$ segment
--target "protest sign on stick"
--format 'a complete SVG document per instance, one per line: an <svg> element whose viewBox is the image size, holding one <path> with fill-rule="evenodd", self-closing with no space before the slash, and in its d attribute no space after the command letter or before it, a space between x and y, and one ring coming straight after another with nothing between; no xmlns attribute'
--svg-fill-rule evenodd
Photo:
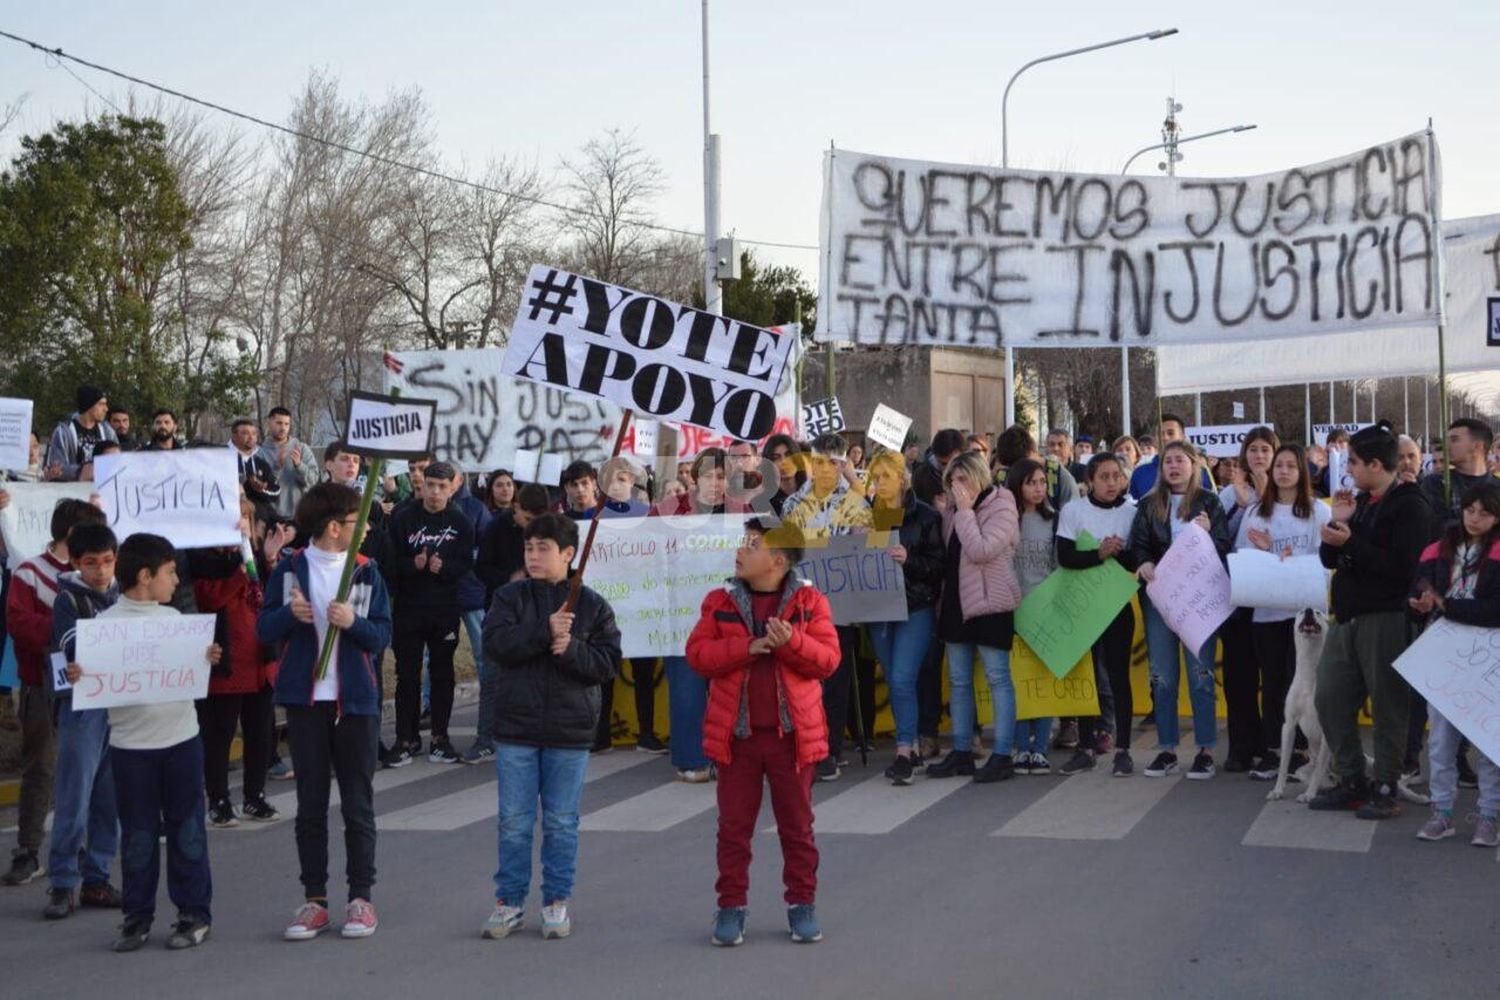
<svg viewBox="0 0 1500 1000"><path fill-rule="evenodd" d="M375 495L387 458L411 460L426 457L430 448L436 405L436 400L403 398L399 387L386 396L355 390L347 400L345 448L352 453L372 459L361 494L357 516L337 590L337 601L347 601L357 563L356 555L362 545ZM326 632L316 672L317 679L325 678L339 630L330 627ZM392 363L387 354L386 365Z"/></svg>
<svg viewBox="0 0 1500 1000"><path fill-rule="evenodd" d="M1155 579L1147 585L1147 595L1157 611L1191 654L1196 655L1228 617L1232 610L1230 579L1210 535L1197 525L1189 523L1155 567Z"/></svg>
<svg viewBox="0 0 1500 1000"><path fill-rule="evenodd" d="M530 269L501 366L507 375L610 400L623 407L610 459L619 457L631 419L637 409L659 419L705 427L745 440L758 440L770 432L776 423L776 397L795 338L782 330L757 327L604 282L539 264ZM602 489L584 543L566 607L571 610L575 605L607 496Z"/></svg>
<svg viewBox="0 0 1500 1000"><path fill-rule="evenodd" d="M72 688L72 706L75 711L200 699L206 697L210 673L207 653L214 640L216 616L211 614L103 617L77 621L74 661L82 668L82 675Z"/></svg>
<svg viewBox="0 0 1500 1000"><path fill-rule="evenodd" d="M95 477L94 490L98 495L109 525L119 539L143 532L164 536L178 548L237 546L241 540L238 466L234 450L218 447L111 453L100 456L94 462Z"/></svg>
<svg viewBox="0 0 1500 1000"><path fill-rule="evenodd" d="M866 435L870 440L895 452L901 452L914 418L903 415L885 404L878 404L870 420Z"/></svg>

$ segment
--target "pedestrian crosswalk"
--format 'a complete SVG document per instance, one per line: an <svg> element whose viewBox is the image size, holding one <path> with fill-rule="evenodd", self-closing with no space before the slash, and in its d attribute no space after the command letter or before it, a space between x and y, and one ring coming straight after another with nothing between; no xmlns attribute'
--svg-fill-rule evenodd
<svg viewBox="0 0 1500 1000"><path fill-rule="evenodd" d="M878 837L935 825L948 837L959 835L1068 842L1105 842L1161 836L1166 829L1185 836L1210 823L1218 836L1243 848L1366 854L1413 840L1426 809L1408 804L1404 817L1389 823L1360 822L1346 813L1315 813L1289 795L1283 801L1264 801L1267 785L1236 775L1221 775L1209 783L1182 779L1112 778L1104 767L1069 777L1018 778L1000 785L978 786L965 779L928 779L920 773L913 785L895 789L873 764L869 770L849 768L839 782L815 785L815 830L819 836ZM622 751L589 758L580 828L586 835L660 834L698 823L711 824L700 832L709 836L716 811L716 785L678 783L669 762L658 756ZM437 834L492 824L497 810L494 765L471 767L434 764L420 758L410 766L375 773L377 827L382 833ZM296 812L296 789L272 784L269 799L282 815L273 824L242 821L237 830L215 831L215 836L253 835L271 828L286 829ZM774 817L766 795L760 825L763 835L775 835ZM14 811L0 812L0 834L14 834ZM337 824L338 791L335 781L329 808ZM1141 832L1154 814L1166 819Z"/></svg>

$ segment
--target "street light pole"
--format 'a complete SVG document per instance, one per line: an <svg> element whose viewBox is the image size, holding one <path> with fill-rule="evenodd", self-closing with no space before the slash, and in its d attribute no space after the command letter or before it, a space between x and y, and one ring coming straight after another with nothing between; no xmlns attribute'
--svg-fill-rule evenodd
<svg viewBox="0 0 1500 1000"><path fill-rule="evenodd" d="M1136 158L1152 150L1171 147L1167 167L1169 176L1175 176L1176 148L1183 144L1224 134L1248 131L1257 128L1256 123L1222 128L1186 137L1171 139L1145 147L1135 152L1125 162L1120 175L1127 174L1130 166ZM1123 433L1130 434L1130 420L1131 402L1129 376L1129 346L1123 343L1120 348L1121 353ZM1169 112L1169 120L1175 124L1175 100L1172 100L1173 111Z"/></svg>
<svg viewBox="0 0 1500 1000"><path fill-rule="evenodd" d="M1039 57L1024 64L1009 78L1002 97L1002 169L1008 169L1008 98L1011 90L1018 77L1033 66L1128 43L1141 40L1153 40L1177 34L1177 28L1155 30ZM1014 425L1016 392L1015 383L1014 348L1007 345L1004 349L1004 357L1006 389L1005 410L1005 423L1007 427ZM1128 407L1125 422L1127 434L1129 428ZM1128 359L1125 363L1128 370Z"/></svg>
<svg viewBox="0 0 1500 1000"><path fill-rule="evenodd" d="M702 0L702 50L704 165L705 242L704 257L704 295L707 312L717 315L722 313L722 294L717 273L717 246L720 224L719 204L720 190L719 153L719 137L711 133L710 109L709 0Z"/></svg>

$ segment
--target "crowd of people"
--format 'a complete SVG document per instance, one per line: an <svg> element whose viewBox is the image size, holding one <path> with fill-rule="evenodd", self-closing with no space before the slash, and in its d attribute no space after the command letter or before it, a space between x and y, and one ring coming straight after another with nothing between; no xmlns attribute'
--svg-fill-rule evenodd
<svg viewBox="0 0 1500 1000"><path fill-rule="evenodd" d="M1420 837L1451 838L1457 788L1481 788L1474 844L1500 847L1500 773L1437 712L1416 697L1391 664L1433 617L1500 628L1500 487L1492 468L1493 432L1480 420L1455 420L1438 457L1448 468L1426 472L1417 442L1380 423L1310 450L1257 426L1232 458L1211 461L1188 444L1182 419L1163 413L1154 435L1097 442L1053 429L1041 443L1019 425L992 436L947 428L899 453L827 433L807 442L785 435L701 451L661 484L631 458L568 464L557 487L519 481L504 468L477 477L429 455L375 484L368 524L354 547L368 466L336 440L317 452L292 434L292 414L278 406L265 423L235 420L229 432L239 471L242 547L179 551L154 534L115 539L96 503L59 501L45 552L8 562L4 619L21 683L3 702L23 740L18 839L4 885L48 878L44 917L64 920L80 906L124 910L117 951L142 947L152 930L159 865L157 831L166 830L168 891L178 911L168 947L199 945L212 924L206 829L279 818L265 793L268 777L296 781L295 839L304 899L283 935L303 941L330 929L327 812L337 782L349 869L343 937L376 932L374 771L409 766L423 753L432 764L495 764L499 789L496 903L482 934L503 938L522 926L530 886L533 830L542 815L542 934L568 935L579 806L588 756L614 750L613 682L622 670L620 633L609 601L569 576L589 519L727 514L747 519L732 581L707 593L683 655L631 664L639 751L669 755L679 781L716 784L719 814L716 945L743 941L751 837L767 783L784 855L788 927L794 941L818 941L812 783L839 780L852 750L872 751L876 669L886 682L896 733L886 776L894 787L967 776L979 784L1107 766L1120 779L1137 774L1133 742L1156 730L1141 775L1209 780L1221 771L1269 781L1278 773L1284 704L1295 666L1293 610L1240 607L1202 647L1186 649L1143 589L1189 524L1204 530L1222 558L1239 548L1318 557L1333 573L1331 618L1315 699L1337 779L1309 805L1379 820L1398 814L1397 783L1417 777L1426 745L1433 812ZM1152 701L1139 725L1129 677L1136 616L1128 604L1097 637L1092 659L1100 714L1091 718L1019 720L1010 660L1019 603L1053 573L1083 572L1112 560L1138 577ZM218 616L206 699L74 712L68 685L81 675L71 648L80 618L195 613ZM836 535L863 533L901 568L907 612L903 620L835 626L827 597L794 572L806 549ZM149 441L132 437L130 414L93 387L80 387L74 412L10 481L89 481L95 459L114 450L183 448L172 412L153 413ZM475 657L480 690L476 738L461 752L451 741L456 652L464 632ZM385 651L394 659L394 736L381 737ZM987 683L994 721L986 749L976 714L975 664ZM655 734L657 670L668 686L669 739ZM1374 769L1368 767L1357 721L1368 700L1374 725ZM230 754L236 733L243 743L241 801L231 800ZM1182 758L1177 693L1186 675L1192 727ZM1222 672L1229 744L1220 750L1215 691ZM1292 772L1307 765L1299 738ZM109 880L118 857L124 892Z"/></svg>

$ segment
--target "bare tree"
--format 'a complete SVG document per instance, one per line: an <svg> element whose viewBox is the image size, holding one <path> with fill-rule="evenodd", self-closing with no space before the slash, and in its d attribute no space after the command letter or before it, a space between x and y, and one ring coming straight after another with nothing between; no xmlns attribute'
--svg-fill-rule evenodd
<svg viewBox="0 0 1500 1000"><path fill-rule="evenodd" d="M335 80L315 72L297 100L288 124L302 135L274 141L266 181L252 212L254 261L242 289L240 314L248 347L255 351L263 372L257 400L258 413L266 409L267 396L293 410L299 433L307 434L320 412L337 427L341 402L349 390L365 382L384 347L400 346L406 329L385 311L391 286L370 271L369 262L394 258L402 229L399 220L411 194L410 173L394 163L430 161L431 145L426 104L417 90L395 93L376 106L342 98Z"/></svg>
<svg viewBox="0 0 1500 1000"><path fill-rule="evenodd" d="M561 225L573 238L572 252L580 269L592 276L618 284L637 285L651 264L655 245L650 202L664 190L665 174L658 162L637 144L634 134L612 129L585 143L576 157L561 161L570 212L561 219Z"/></svg>
<svg viewBox="0 0 1500 1000"><path fill-rule="evenodd" d="M518 290L531 261L543 251L531 223L544 190L537 170L512 161L492 162L472 186L429 176L412 176L394 219L394 236L386 257L369 260L363 266L391 290L402 314L430 348L479 347L502 341L506 324L516 308Z"/></svg>

